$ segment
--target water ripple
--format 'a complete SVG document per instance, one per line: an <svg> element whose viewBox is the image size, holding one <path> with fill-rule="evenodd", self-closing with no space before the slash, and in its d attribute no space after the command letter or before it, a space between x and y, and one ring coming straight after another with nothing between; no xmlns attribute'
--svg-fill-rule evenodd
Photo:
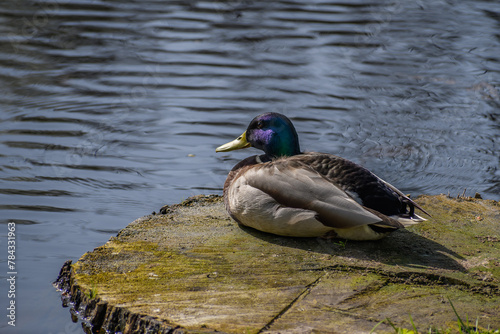
<svg viewBox="0 0 500 334"><path fill-rule="evenodd" d="M431 2L367 1L184 1L17 0L0 3L0 136L1 224L11 221L23 224L25 253L45 254L54 262L71 249L73 258L105 241L128 222L167 203L174 203L199 193L220 193L227 172L241 159L258 151L254 149L215 155L214 148L242 134L252 116L269 110L284 113L294 121L304 150L334 153L362 164L407 193L448 193L455 195L467 188L468 196L480 191L487 198L500 199L499 143L500 139L500 8L496 1ZM28 314L49 314L34 303ZM39 273L25 271L27 278L39 277ZM45 282L53 280L52 272L44 275ZM35 268L40 259L35 257L29 266ZM40 329L32 326L23 332L36 332ZM62 326L42 331L59 332Z"/></svg>

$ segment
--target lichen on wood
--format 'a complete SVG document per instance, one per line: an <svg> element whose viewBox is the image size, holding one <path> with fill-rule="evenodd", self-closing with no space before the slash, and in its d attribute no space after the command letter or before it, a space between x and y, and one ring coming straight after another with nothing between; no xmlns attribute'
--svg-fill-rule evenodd
<svg viewBox="0 0 500 334"><path fill-rule="evenodd" d="M194 196L180 204L162 208L161 213L144 217L133 222L105 244L85 254L75 264L65 263L57 282L94 332L146 333L208 333L212 332L239 333L317 332L368 333L378 323L386 318L401 326L410 327L410 314L416 326L425 331L431 326L442 328L457 320L448 300L448 296L457 310L485 327L500 328L500 243L500 206L498 202L478 199L451 199L445 196L421 196L416 201L433 215L429 220L378 241L341 243L337 240L314 238L291 238L276 236L239 226L226 215L220 196ZM392 331L391 327L381 323L376 332Z"/></svg>

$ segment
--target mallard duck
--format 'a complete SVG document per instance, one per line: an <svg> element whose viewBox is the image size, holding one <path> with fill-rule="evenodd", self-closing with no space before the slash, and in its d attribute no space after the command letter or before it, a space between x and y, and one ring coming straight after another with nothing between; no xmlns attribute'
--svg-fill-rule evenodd
<svg viewBox="0 0 500 334"><path fill-rule="evenodd" d="M426 220L414 213L415 207L427 214L421 207L399 190L360 165L332 154L311 152L301 152L297 133L291 121L284 115L277 113L264 113L254 118L244 133L236 139L217 148L215 152L224 152L251 147L264 151L264 155L257 155L246 158L233 167L226 179L223 190L225 206L230 216L238 223L266 232L283 236L304 237L334 237L353 240L377 240L396 230Z"/></svg>

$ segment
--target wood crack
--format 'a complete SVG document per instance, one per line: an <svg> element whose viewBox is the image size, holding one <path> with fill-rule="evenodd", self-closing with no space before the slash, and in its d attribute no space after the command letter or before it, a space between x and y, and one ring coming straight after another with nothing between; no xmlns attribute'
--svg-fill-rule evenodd
<svg viewBox="0 0 500 334"><path fill-rule="evenodd" d="M267 330L279 319L284 315L295 305L305 298L311 291L313 288L319 284L321 280L329 274L329 272L325 272L325 273L316 279L316 280L309 284L305 286L304 290L295 298L287 305L274 317L264 326L256 333L262 333Z"/></svg>
<svg viewBox="0 0 500 334"><path fill-rule="evenodd" d="M401 283L422 286L439 285L453 286L459 289L470 291L479 294L489 296L500 296L500 289L497 285L483 282L476 282L472 284L457 278L435 273L417 272L413 271L401 272L395 272L385 271L374 268L355 266L335 265L314 269L307 269L307 271L326 271L333 272L337 271L342 272L364 272L376 274L388 280L388 283Z"/></svg>

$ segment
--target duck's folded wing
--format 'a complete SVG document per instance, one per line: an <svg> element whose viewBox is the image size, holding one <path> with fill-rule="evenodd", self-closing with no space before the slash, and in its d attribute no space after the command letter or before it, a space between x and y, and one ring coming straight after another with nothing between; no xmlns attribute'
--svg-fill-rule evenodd
<svg viewBox="0 0 500 334"><path fill-rule="evenodd" d="M430 217L431 215L426 211L419 205L414 201L395 187L387 182L378 177L377 177L380 181L396 193L402 198L406 200L409 203ZM417 219L417 221L424 221L427 219L424 219L416 215L414 216L420 218L420 220Z"/></svg>
<svg viewBox="0 0 500 334"><path fill-rule="evenodd" d="M383 223L381 218L367 210L350 197L343 191L327 180L321 175L305 165L296 162L290 163L285 160L282 160L253 168L245 173L248 184L266 193L283 206L295 208L300 208L316 212L317 219L325 225L337 228L350 228L370 224L378 224Z"/></svg>

